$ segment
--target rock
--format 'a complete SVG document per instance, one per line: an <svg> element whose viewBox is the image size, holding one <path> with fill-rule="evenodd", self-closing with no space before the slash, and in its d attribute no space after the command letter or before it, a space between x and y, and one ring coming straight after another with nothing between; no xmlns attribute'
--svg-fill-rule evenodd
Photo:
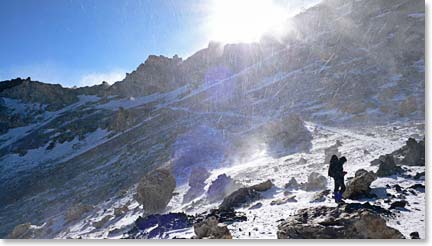
<svg viewBox="0 0 432 246"><path fill-rule="evenodd" d="M295 199L296 197L294 194L293 196L285 197L280 199L274 200L270 203L271 206L278 205L282 205L288 203L299 202Z"/></svg>
<svg viewBox="0 0 432 246"><path fill-rule="evenodd" d="M397 184L393 186L396 191L400 193L401 191L402 193L402 187L399 185Z"/></svg>
<svg viewBox="0 0 432 246"><path fill-rule="evenodd" d="M386 225L386 221L383 219L378 211L383 208L367 204L345 204L338 207L328 207L324 206L307 208L298 210L295 215L290 217L278 225L277 235L278 239L403 239L404 237L399 231Z"/></svg>
<svg viewBox="0 0 432 246"><path fill-rule="evenodd" d="M407 201L401 200L402 201L397 201L393 202L390 206L390 209L405 208L406 205L408 204Z"/></svg>
<svg viewBox="0 0 432 246"><path fill-rule="evenodd" d="M183 203L187 203L191 201L201 195L205 193L205 192L204 188L206 184L205 183L206 179L210 176L210 174L205 168L201 167L196 167L191 170L191 173L189 179L189 189L186 193L183 198Z"/></svg>
<svg viewBox="0 0 432 246"><path fill-rule="evenodd" d="M309 175L307 183L301 185L301 187L307 191L322 190L326 189L327 187L327 178L319 173L313 172Z"/></svg>
<svg viewBox="0 0 432 246"><path fill-rule="evenodd" d="M420 192L423 192L424 194L425 190L425 185L421 184L415 184L409 187L410 188L416 190Z"/></svg>
<svg viewBox="0 0 432 246"><path fill-rule="evenodd" d="M403 165L414 166L425 166L425 141L423 140L418 142L414 139L410 137L406 143L406 150L405 155L401 162Z"/></svg>
<svg viewBox="0 0 432 246"><path fill-rule="evenodd" d="M212 182L208 189L207 194L207 199L211 202L213 202L224 199L225 197L241 187L241 185L236 182L230 177L225 174L222 174L217 177L217 179Z"/></svg>
<svg viewBox="0 0 432 246"><path fill-rule="evenodd" d="M144 211L148 214L162 212L166 207L173 195L173 192L176 186L176 181L174 177L169 170L165 169L158 169L144 176L140 181L137 188L137 193L135 197L138 202L143 205Z"/></svg>
<svg viewBox="0 0 432 246"><path fill-rule="evenodd" d="M410 234L410 238L413 239L420 239L419 233L417 232L413 232L411 233Z"/></svg>
<svg viewBox="0 0 432 246"><path fill-rule="evenodd" d="M162 214L149 215L145 217L140 217L135 221L134 228L128 232L128 239L147 239L156 238L165 239L169 238L169 232L176 230L192 227L193 223L193 216L186 215L185 213L170 213L160 215Z"/></svg>
<svg viewBox="0 0 432 246"><path fill-rule="evenodd" d="M263 205L261 202L259 202L255 204L250 207L249 210L252 210L261 208Z"/></svg>
<svg viewBox="0 0 432 246"><path fill-rule="evenodd" d="M94 222L92 224L96 229L100 229L101 228L110 220L112 220L110 219L114 217L111 215L107 215L103 217L100 221Z"/></svg>
<svg viewBox="0 0 432 246"><path fill-rule="evenodd" d="M416 174L413 178L416 180L418 180L422 178L423 176L423 180L425 176L425 172L418 172L420 173L416 173Z"/></svg>
<svg viewBox="0 0 432 246"><path fill-rule="evenodd" d="M195 238L198 239L232 239L232 235L228 229L226 224L220 223L216 216L211 216L200 222L194 223L193 228L194 228Z"/></svg>
<svg viewBox="0 0 432 246"><path fill-rule="evenodd" d="M332 192L329 190L326 190L316 193L310 202L311 203L323 202L327 199L325 198Z"/></svg>
<svg viewBox="0 0 432 246"><path fill-rule="evenodd" d="M393 155L388 154L390 155L385 155L384 158L380 159L380 162L379 167L377 172L377 176L380 177L384 177L393 175L399 173L403 172L402 171L401 167L397 166L396 165L393 156Z"/></svg>
<svg viewBox="0 0 432 246"><path fill-rule="evenodd" d="M298 162L299 165L302 165L307 164L307 160L302 157L301 157Z"/></svg>
<svg viewBox="0 0 432 246"><path fill-rule="evenodd" d="M285 183L285 189L287 189L294 190L299 189L300 186L296 179L293 176L286 185Z"/></svg>
<svg viewBox="0 0 432 246"><path fill-rule="evenodd" d="M124 205L124 206L116 208L114 208L114 215L117 217L122 215L128 212L129 211L128 206Z"/></svg>
<svg viewBox="0 0 432 246"><path fill-rule="evenodd" d="M273 185L272 183L269 179L268 181L255 185L249 187L241 188L231 194L225 198L224 199L222 203L219 207L222 210L236 208L248 204L257 200L261 198L261 196L259 192L263 192L269 190Z"/></svg>
<svg viewBox="0 0 432 246"><path fill-rule="evenodd" d="M90 205L87 205L79 203L69 208L67 212L65 217L68 222L74 221L80 219L84 213L85 214L95 208L94 207Z"/></svg>
<svg viewBox="0 0 432 246"><path fill-rule="evenodd" d="M364 155L370 155L370 152L366 149L364 149L363 152Z"/></svg>
<svg viewBox="0 0 432 246"><path fill-rule="evenodd" d="M272 184L271 180L267 180L267 181L260 183L256 185L250 186L249 188L259 192L263 192L268 190L272 188L273 186L273 182Z"/></svg>
<svg viewBox="0 0 432 246"><path fill-rule="evenodd" d="M377 178L376 174L371 171L369 172L363 169L361 169L357 171L356 170L355 177L348 183L347 188L343 195L344 198L353 199L357 199L361 197L369 197L371 196L370 191L370 186L373 181L377 179Z"/></svg>

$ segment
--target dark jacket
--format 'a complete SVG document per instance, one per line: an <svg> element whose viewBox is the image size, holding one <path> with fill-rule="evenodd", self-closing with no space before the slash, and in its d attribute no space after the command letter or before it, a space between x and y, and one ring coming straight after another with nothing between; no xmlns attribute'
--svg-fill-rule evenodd
<svg viewBox="0 0 432 246"><path fill-rule="evenodd" d="M330 162L330 164L328 174L330 177L337 178L343 178L344 176L343 165L346 161L347 160L343 157L340 159L332 159Z"/></svg>

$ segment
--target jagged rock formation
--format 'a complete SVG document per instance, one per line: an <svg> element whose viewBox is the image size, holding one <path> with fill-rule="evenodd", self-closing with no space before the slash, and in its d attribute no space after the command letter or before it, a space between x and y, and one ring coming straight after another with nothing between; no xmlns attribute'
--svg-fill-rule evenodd
<svg viewBox="0 0 432 246"><path fill-rule="evenodd" d="M396 165L396 164L392 155L386 155L384 156L379 158L378 161L380 162L379 167L376 174L377 174L378 177L382 177L389 176L402 172L402 168Z"/></svg>
<svg viewBox="0 0 432 246"><path fill-rule="evenodd" d="M207 199L212 202L224 199L225 197L241 187L241 185L236 182L230 177L225 174L222 174L217 177L217 179L212 182L208 189L207 194Z"/></svg>
<svg viewBox="0 0 432 246"><path fill-rule="evenodd" d="M361 169L356 171L354 178L352 178L349 182L346 187L346 191L343 193L343 197L346 198L353 199L357 199L361 197L369 197L371 196L370 191L371 190L370 186L373 181L377 179L377 175L374 172L370 171L369 172L363 169Z"/></svg>
<svg viewBox="0 0 432 246"><path fill-rule="evenodd" d="M166 207L168 203L171 199L176 185L175 179L169 170L165 169L158 169L144 176L140 181L137 188L137 192L135 197L138 202L143 205L144 212L147 214L162 212Z"/></svg>
<svg viewBox="0 0 432 246"><path fill-rule="evenodd" d="M192 169L189 179L189 189L186 193L183 198L183 203L187 203L191 201L201 195L205 193L204 186L205 188L205 181L210 175L210 174L205 168L201 167L197 167Z"/></svg>
<svg viewBox="0 0 432 246"><path fill-rule="evenodd" d="M294 177L291 177L291 178L287 184L285 184L285 189L292 190L299 189L300 187L300 185Z"/></svg>
<svg viewBox="0 0 432 246"><path fill-rule="evenodd" d="M288 218L278 226L277 235L279 239L403 239L404 237L399 231L386 225L386 221L381 216L379 211L383 208L362 204L347 204L337 207L327 207L323 206L298 210L296 214Z"/></svg>

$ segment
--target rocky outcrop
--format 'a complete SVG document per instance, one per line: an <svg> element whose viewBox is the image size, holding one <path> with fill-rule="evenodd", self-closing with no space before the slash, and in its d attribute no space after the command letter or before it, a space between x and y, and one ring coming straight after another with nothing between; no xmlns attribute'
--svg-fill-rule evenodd
<svg viewBox="0 0 432 246"><path fill-rule="evenodd" d="M109 130L111 130L115 132L122 132L130 128L135 122L135 118L132 112L122 107L119 108L119 109L113 116L109 126Z"/></svg>
<svg viewBox="0 0 432 246"><path fill-rule="evenodd" d="M161 212L164 210L171 199L173 195L173 192L176 186L176 182L174 177L169 170L165 169L158 169L144 176L140 181L137 188L137 192L135 197L138 202L143 205L145 213L149 214Z"/></svg>
<svg viewBox="0 0 432 246"><path fill-rule="evenodd" d="M294 177L291 177L291 178L287 184L285 184L285 189L291 190L295 190L300 188L300 185Z"/></svg>
<svg viewBox="0 0 432 246"><path fill-rule="evenodd" d="M230 177L225 174L222 174L217 177L217 179L212 182L208 189L207 194L207 199L211 202L213 202L224 199L225 197L241 187L241 185L239 184Z"/></svg>
<svg viewBox="0 0 432 246"><path fill-rule="evenodd" d="M189 189L186 193L183 198L183 203L187 203L191 201L201 195L205 193L205 192L204 188L206 184L205 183L206 179L210 176L210 174L205 168L201 167L196 167L191 170L191 173L189 179Z"/></svg>
<svg viewBox="0 0 432 246"><path fill-rule="evenodd" d="M422 140L418 142L415 139L411 138L406 142L406 149L404 157L401 162L403 165L414 166L425 166L425 142L426 141Z"/></svg>
<svg viewBox="0 0 432 246"><path fill-rule="evenodd" d="M373 181L377 179L377 177L375 173L371 171L367 171L363 169L361 169L357 171L356 170L355 177L351 179L347 185L347 186L346 190L343 195L344 198L353 199L357 199L363 197L369 197L371 196L370 191L371 190L370 186Z"/></svg>
<svg viewBox="0 0 432 246"><path fill-rule="evenodd" d="M7 237L9 239L40 239L44 237L45 229L45 225L39 226L33 225L29 223L24 223L26 224L21 224L17 225Z"/></svg>
<svg viewBox="0 0 432 246"><path fill-rule="evenodd" d="M308 176L308 181L305 183L301 184L301 188L305 189L307 191L322 190L327 188L327 178L319 173L313 172Z"/></svg>
<svg viewBox="0 0 432 246"><path fill-rule="evenodd" d="M222 203L219 207L222 210L232 209L235 208L250 204L251 203L261 198L260 192L263 192L268 190L273 186L272 182L269 180L267 181L253 186L242 188L241 188L231 194L224 199Z"/></svg>
<svg viewBox="0 0 432 246"><path fill-rule="evenodd" d="M378 177L384 177L389 176L400 173L402 172L402 168L396 165L393 155L386 155L384 156L379 158L378 161L380 162L379 167L377 173L376 173Z"/></svg>
<svg viewBox="0 0 432 246"><path fill-rule="evenodd" d="M323 206L303 209L299 210L293 215L278 225L277 237L280 239L403 239L404 237L401 232L386 225L386 221L381 217L382 207L374 206L367 204L346 204L338 207L329 207Z"/></svg>

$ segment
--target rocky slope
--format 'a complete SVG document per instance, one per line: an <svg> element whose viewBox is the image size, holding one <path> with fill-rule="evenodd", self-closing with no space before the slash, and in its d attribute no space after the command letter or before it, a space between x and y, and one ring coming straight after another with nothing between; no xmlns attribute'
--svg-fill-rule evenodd
<svg viewBox="0 0 432 246"><path fill-rule="evenodd" d="M191 169L204 165L207 170L218 170L247 163L265 153L276 159L299 152L313 151L313 133L306 129L303 120L331 126L365 124L372 126L394 122L424 122L424 1L327 0L286 21L287 32L283 38L265 37L260 43L224 45L213 43L184 60L178 57L151 56L125 79L110 86L105 83L97 86L80 88L66 88L25 79L0 82L0 181L2 198L0 202L0 236L4 237L18 224L30 223L38 225L51 220L52 231L41 235L48 237L64 237L80 235L106 236L106 231L88 234L92 227L86 224L84 228L62 220L67 211L81 204L85 206L102 206L107 200L114 205L130 199L122 195L131 193L135 184L148 172L162 166L172 166L177 185L186 185ZM139 213L129 205L125 216L131 218ZM323 161L317 159L304 165L320 165ZM68 235L63 228L82 231ZM105 222L112 224L112 218L106 217ZM389 154L377 150L376 155ZM126 203L117 208L118 213L124 207ZM384 142L393 141L383 137ZM424 136L424 130L417 133Z"/></svg>

